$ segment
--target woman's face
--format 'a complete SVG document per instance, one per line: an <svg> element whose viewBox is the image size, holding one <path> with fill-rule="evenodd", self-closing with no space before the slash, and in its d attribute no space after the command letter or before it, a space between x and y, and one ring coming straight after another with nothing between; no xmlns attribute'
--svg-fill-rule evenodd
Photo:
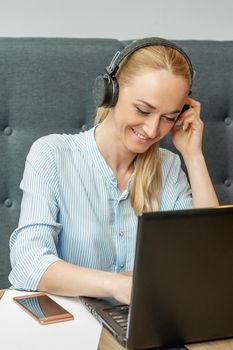
<svg viewBox="0 0 233 350"><path fill-rule="evenodd" d="M131 81L130 85L120 88L118 101L116 105L111 111L110 115L114 124L114 132L117 139L128 152L132 153L143 153L153 144L157 142L169 133L181 111L189 92L188 84L183 77L177 76L170 72L165 70L147 70L136 76Z"/></svg>

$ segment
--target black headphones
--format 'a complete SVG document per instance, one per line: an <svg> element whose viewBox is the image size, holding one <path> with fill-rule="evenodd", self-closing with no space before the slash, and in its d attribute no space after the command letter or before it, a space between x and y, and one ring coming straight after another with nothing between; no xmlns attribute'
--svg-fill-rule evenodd
<svg viewBox="0 0 233 350"><path fill-rule="evenodd" d="M97 107L111 107L115 106L118 98L119 90L118 83L115 75L119 67L119 65L124 58L136 51L144 47L155 45L160 45L169 47L173 48L182 54L186 60L190 70L192 81L194 77L194 70L191 62L189 58L185 52L178 46L175 43L165 39L156 37L146 38L137 40L132 42L121 51L117 51L110 63L110 65L105 68L106 73L98 76L95 80L93 90L94 99Z"/></svg>

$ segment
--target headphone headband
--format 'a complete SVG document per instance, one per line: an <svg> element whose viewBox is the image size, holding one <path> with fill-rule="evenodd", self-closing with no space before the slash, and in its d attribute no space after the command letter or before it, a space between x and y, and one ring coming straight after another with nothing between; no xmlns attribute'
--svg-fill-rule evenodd
<svg viewBox="0 0 233 350"><path fill-rule="evenodd" d="M185 59L189 67L190 72L192 81L194 77L195 73L191 62L187 54L183 50L182 48L175 43L163 38L155 37L150 37L142 39L136 40L132 42L128 45L121 51L117 51L112 59L110 63L105 69L106 73L97 77L95 81L93 91L95 100L97 107L113 107L116 103L118 98L119 90L118 83L115 75L117 71L122 60L134 52L144 47L156 45L160 45L172 48L179 52Z"/></svg>
<svg viewBox="0 0 233 350"><path fill-rule="evenodd" d="M121 51L117 51L112 59L110 63L106 68L107 73L112 76L116 73L119 67L119 65L123 59L139 49L143 48L148 46L159 45L170 47L176 50L182 54L186 60L189 66L192 79L193 79L194 75L194 70L191 62L188 56L183 50L182 48L175 43L170 41L169 40L157 37L150 37L142 39L136 40L132 42L128 45Z"/></svg>

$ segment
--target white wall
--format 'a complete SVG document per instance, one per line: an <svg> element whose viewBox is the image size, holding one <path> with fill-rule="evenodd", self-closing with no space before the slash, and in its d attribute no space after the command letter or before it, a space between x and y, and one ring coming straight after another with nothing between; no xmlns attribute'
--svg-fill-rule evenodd
<svg viewBox="0 0 233 350"><path fill-rule="evenodd" d="M124 39L132 39L147 36L160 36L172 39L200 39L233 40L233 0L111 0L0 0L0 36L28 36L51 37L100 37Z"/></svg>

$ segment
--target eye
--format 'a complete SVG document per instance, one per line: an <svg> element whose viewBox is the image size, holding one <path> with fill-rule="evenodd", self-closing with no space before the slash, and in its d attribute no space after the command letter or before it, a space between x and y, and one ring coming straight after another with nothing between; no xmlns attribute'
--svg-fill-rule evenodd
<svg viewBox="0 0 233 350"><path fill-rule="evenodd" d="M140 107L141 108L137 107L136 106L136 110L140 115L147 116L151 113L145 110Z"/></svg>
<svg viewBox="0 0 233 350"><path fill-rule="evenodd" d="M178 117L169 117L165 115L161 117L161 119L168 123L173 124L176 122L177 118Z"/></svg>

